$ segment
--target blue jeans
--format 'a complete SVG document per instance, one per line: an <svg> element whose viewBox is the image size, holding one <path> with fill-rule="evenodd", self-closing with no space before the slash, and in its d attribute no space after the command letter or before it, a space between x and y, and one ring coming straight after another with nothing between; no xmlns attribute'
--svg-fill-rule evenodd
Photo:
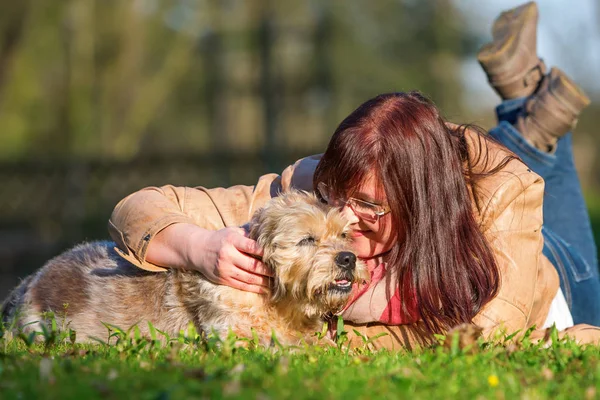
<svg viewBox="0 0 600 400"><path fill-rule="evenodd" d="M542 231L545 241L543 252L556 268L560 278L560 284L572 314L574 323L584 323L600 326L600 281L598 271L597 251L592 232L589 215L583 197L578 176L575 169L572 151L572 134L569 133L558 140L555 152L551 154L540 151L528 143L514 126L517 116L524 106L525 99L516 99L503 102L496 110L499 124L490 131L490 135L520 157L528 166L546 181L543 209L544 223Z"/></svg>

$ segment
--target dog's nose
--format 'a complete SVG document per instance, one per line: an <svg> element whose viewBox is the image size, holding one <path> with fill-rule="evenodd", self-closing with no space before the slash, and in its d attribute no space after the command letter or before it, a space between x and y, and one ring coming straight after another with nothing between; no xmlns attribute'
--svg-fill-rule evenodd
<svg viewBox="0 0 600 400"><path fill-rule="evenodd" d="M341 268L345 270L354 270L354 269L356 265L356 256L352 252L344 251L339 253L338 253L335 259L336 264Z"/></svg>

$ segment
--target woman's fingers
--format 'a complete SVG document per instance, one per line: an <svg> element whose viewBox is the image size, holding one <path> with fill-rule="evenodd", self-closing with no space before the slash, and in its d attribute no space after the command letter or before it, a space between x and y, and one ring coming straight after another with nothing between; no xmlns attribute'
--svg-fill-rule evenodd
<svg viewBox="0 0 600 400"><path fill-rule="evenodd" d="M199 270L209 281L229 286L241 290L257 293L265 293L269 285L269 280L273 273L260 259L263 254L262 248L253 240L245 236L245 229L232 227L213 232L199 244L198 250L201 255L197 264Z"/></svg>
<svg viewBox="0 0 600 400"><path fill-rule="evenodd" d="M273 272L260 260L241 252L237 252L237 254L232 254L232 264L240 269L253 274L260 276L269 277L273 276Z"/></svg>
<svg viewBox="0 0 600 400"><path fill-rule="evenodd" d="M239 228L240 235L233 235L230 242L237 250L237 254L232 254L232 263L237 267L252 273L268 276L273 276L272 272L260 259L263 255L263 249L259 246L257 242L245 236L245 232L243 228Z"/></svg>
<svg viewBox="0 0 600 400"><path fill-rule="evenodd" d="M245 236L245 231L240 227L240 235L236 235L232 240L232 244L240 251L254 256L261 257L263 256L263 249L259 246L257 242Z"/></svg>
<svg viewBox="0 0 600 400"><path fill-rule="evenodd" d="M264 275L261 275L254 273L248 271L240 268L236 268L232 273L231 278L253 285L268 286L270 278Z"/></svg>
<svg viewBox="0 0 600 400"><path fill-rule="evenodd" d="M268 293L268 288L265 286L248 284L248 283L234 279L227 282L227 285L236 289L244 291L249 292L260 294L264 294Z"/></svg>
<svg viewBox="0 0 600 400"><path fill-rule="evenodd" d="M269 286L269 280L271 279L266 276L252 273L240 268L234 268L229 276L225 279L228 285L235 287L242 290L246 290L246 288L250 288L253 290L248 290L257 293L264 293Z"/></svg>

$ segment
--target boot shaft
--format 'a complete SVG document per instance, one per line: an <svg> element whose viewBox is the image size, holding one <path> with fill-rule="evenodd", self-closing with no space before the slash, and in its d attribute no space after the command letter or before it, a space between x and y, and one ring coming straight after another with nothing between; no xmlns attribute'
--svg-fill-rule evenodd
<svg viewBox="0 0 600 400"><path fill-rule="evenodd" d="M552 149L557 140L575 127L581 111L590 104L590 100L584 92L561 70L553 67L550 72L544 79L538 91L527 101L524 114L518 118L517 127L523 135L527 139L536 147L544 151L548 151Z"/></svg>
<svg viewBox="0 0 600 400"><path fill-rule="evenodd" d="M495 21L492 29L493 41L482 47L477 56L478 60L486 73L490 83L499 95L504 99L509 99L528 96L536 90L546 71L545 65L537 55L537 33L538 11L537 6L533 1L516 8L503 12Z"/></svg>

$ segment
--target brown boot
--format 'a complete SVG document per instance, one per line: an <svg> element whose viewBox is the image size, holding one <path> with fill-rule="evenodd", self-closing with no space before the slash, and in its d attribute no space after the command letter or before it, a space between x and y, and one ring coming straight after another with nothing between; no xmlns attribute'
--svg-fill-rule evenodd
<svg viewBox="0 0 600 400"><path fill-rule="evenodd" d="M492 29L493 41L483 46L478 53L477 58L488 77L490 84L503 99L510 99L529 96L537 89L541 80L546 72L546 68L543 62L537 55L537 32L538 10L535 2L530 2L516 8L503 12L495 21Z"/></svg>
<svg viewBox="0 0 600 400"><path fill-rule="evenodd" d="M516 127L527 140L540 150L547 152L552 152L558 139L573 129L582 110L590 104L590 100L581 88L580 88L558 68L552 68L550 73L545 77L538 91L527 101L524 114L518 117Z"/></svg>

